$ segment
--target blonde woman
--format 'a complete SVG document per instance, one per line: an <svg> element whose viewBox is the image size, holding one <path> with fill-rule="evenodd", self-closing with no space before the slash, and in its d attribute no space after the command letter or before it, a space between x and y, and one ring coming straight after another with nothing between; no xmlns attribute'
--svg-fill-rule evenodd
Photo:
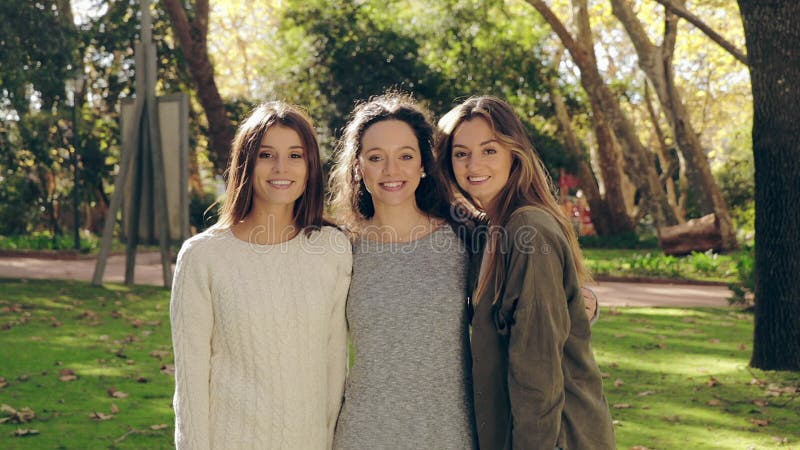
<svg viewBox="0 0 800 450"><path fill-rule="evenodd" d="M473 384L477 433L480 449L615 449L614 433L599 370L590 347L590 325L580 287L587 278L579 247L570 223L558 206L548 176L519 119L507 103L494 97L471 97L446 114L439 122L440 138L438 142L439 166L464 197L488 215L489 227L482 256L475 259L474 311L471 339Z"/></svg>
<svg viewBox="0 0 800 450"><path fill-rule="evenodd" d="M217 226L185 242L178 257L170 308L176 375L175 400L175 442L177 449L330 449L345 380L347 343L344 309L351 271L351 250L346 235L323 222L323 179L318 144L311 123L299 109L281 102L268 102L256 108L240 127L232 147L226 196Z"/></svg>

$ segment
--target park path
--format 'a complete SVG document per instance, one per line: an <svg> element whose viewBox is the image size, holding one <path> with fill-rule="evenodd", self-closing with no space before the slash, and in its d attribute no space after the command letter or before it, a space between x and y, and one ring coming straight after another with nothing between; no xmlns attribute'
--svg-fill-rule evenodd
<svg viewBox="0 0 800 450"><path fill-rule="evenodd" d="M723 307L728 305L726 298L731 294L725 286L667 283L606 281L600 280L591 287L599 297L602 306L656 306L689 307L706 306ZM90 281L94 272L95 259L62 260L47 258L19 257L0 257L0 278L51 279L70 279ZM138 253L135 274L135 284L162 285L160 255L156 252ZM125 255L111 255L107 263L104 282L122 283L124 278Z"/></svg>

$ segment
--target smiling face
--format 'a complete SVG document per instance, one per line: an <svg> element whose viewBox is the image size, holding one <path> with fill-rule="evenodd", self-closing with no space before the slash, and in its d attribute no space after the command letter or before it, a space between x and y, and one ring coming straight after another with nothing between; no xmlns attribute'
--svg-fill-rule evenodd
<svg viewBox="0 0 800 450"><path fill-rule="evenodd" d="M419 185L422 173L422 161L417 137L411 127L401 120L384 120L369 126L364 133L361 142L361 152L358 158L358 169L375 206L397 206L409 203L416 205L415 192Z"/></svg>
<svg viewBox="0 0 800 450"><path fill-rule="evenodd" d="M253 202L269 206L292 205L305 191L308 173L308 168L304 146L299 135L294 129L280 125L273 125L267 130L257 151L252 180L253 186Z"/></svg>
<svg viewBox="0 0 800 450"><path fill-rule="evenodd" d="M452 145L452 165L457 184L484 208L487 208L507 183L513 162L512 152L497 139L487 121L480 117L475 117L460 124L453 132Z"/></svg>

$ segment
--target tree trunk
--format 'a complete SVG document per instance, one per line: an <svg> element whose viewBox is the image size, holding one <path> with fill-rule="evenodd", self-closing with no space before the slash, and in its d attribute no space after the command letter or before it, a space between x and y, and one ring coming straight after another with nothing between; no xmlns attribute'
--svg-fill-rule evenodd
<svg viewBox="0 0 800 450"><path fill-rule="evenodd" d="M694 191L698 196L702 214L714 213L717 218L722 236L724 250L731 250L737 248L736 233L726 203L712 173L700 140L691 123L689 114L674 81L674 74L672 62L677 31L677 16L666 8L663 44L659 47L652 43L627 0L611 0L613 13L623 25L636 50L639 65L651 82L672 129L678 147L685 159L688 178Z"/></svg>
<svg viewBox="0 0 800 450"><path fill-rule="evenodd" d="M213 67L209 58L207 46L208 18L209 9L207 0L196 0L192 9L194 16L190 22L181 0L164 0L164 5L170 17L174 33L177 38L185 57L194 82L198 98L204 110L208 123L209 128L211 152L215 169L218 173L223 173L227 167L232 142L234 135L234 127L226 111L225 106L215 82Z"/></svg>
<svg viewBox="0 0 800 450"><path fill-rule="evenodd" d="M580 70L582 86L589 96L600 108L594 112L602 111L609 118L609 122L623 149L623 157L628 175L638 188L643 203L651 215L657 228L676 224L677 220L659 184L652 156L640 142L633 125L624 113L618 100L606 85L599 72L594 53L589 24L586 0L577 0L580 41L576 41L557 17L542 0L527 0L544 18L554 30Z"/></svg>
<svg viewBox="0 0 800 450"><path fill-rule="evenodd" d="M604 236L633 231L634 226L625 208L618 180L619 176L618 165L615 160L613 167L613 171L605 170L604 175L612 181L605 184L605 199L600 193L597 181L576 136L572 127L572 123L562 97L554 80L549 78L547 81L552 102L556 113L556 117L564 137L564 147L578 163L577 175L591 210L591 220L598 234ZM560 52L553 64L557 66L560 59ZM607 150L598 153L602 155L608 154ZM605 133L610 133L608 129L604 127ZM598 144L601 139L598 135ZM604 166L602 160L600 166ZM609 200L615 196L615 200Z"/></svg>
<svg viewBox="0 0 800 450"><path fill-rule="evenodd" d="M800 12L800 3L795 0L738 0L743 19L754 103L753 134L753 150L755 167L756 245L755 333L751 366L767 370L800 370L800 256L800 148L800 110L797 104L800 97L800 27L797 22Z"/></svg>
<svg viewBox="0 0 800 450"><path fill-rule="evenodd" d="M676 157L672 157L666 143L666 138L661 128L659 120L658 114L652 104L650 92L649 83L645 80L644 89L644 101L652 127L654 132L655 146L658 150L658 155L662 171L660 178L660 182L665 188L668 201L680 224L686 221L686 209L680 207L678 196L673 178L673 175L680 170L680 160Z"/></svg>

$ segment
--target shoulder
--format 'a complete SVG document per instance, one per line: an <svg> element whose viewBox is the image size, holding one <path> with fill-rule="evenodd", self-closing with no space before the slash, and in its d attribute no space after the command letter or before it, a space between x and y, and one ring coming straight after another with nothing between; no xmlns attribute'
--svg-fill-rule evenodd
<svg viewBox="0 0 800 450"><path fill-rule="evenodd" d="M512 238L519 234L539 236L550 238L565 239L564 233L555 217L549 212L541 208L533 206L525 206L514 211L505 227L507 232Z"/></svg>
<svg viewBox="0 0 800 450"><path fill-rule="evenodd" d="M178 261L189 259L201 258L204 256L212 256L219 242L224 239L227 234L227 229L211 228L186 240L182 245L178 255Z"/></svg>
<svg viewBox="0 0 800 450"><path fill-rule="evenodd" d="M314 231L306 238L306 242L315 250L313 253L322 254L326 257L336 261L341 264L348 265L352 264L352 245L348 234L337 227L325 225Z"/></svg>

